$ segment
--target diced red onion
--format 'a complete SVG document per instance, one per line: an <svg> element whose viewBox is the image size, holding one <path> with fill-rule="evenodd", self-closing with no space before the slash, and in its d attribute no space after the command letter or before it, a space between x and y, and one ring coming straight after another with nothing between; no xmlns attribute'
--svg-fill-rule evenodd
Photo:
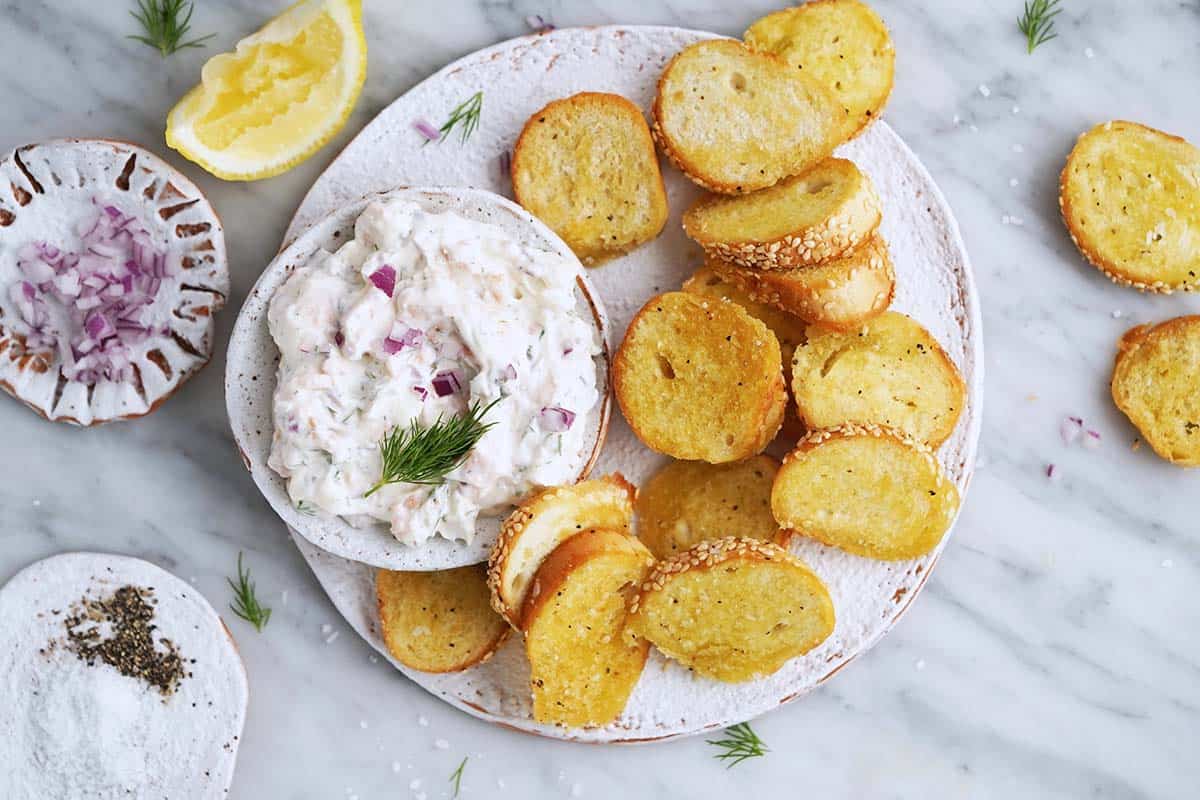
<svg viewBox="0 0 1200 800"><path fill-rule="evenodd" d="M339 330L335 332L334 338L334 342L336 346L340 348L344 343L345 340L343 332Z"/></svg>
<svg viewBox="0 0 1200 800"><path fill-rule="evenodd" d="M535 33L545 33L554 30L555 26L549 23L539 14L534 14L526 16L525 21L528 27Z"/></svg>
<svg viewBox="0 0 1200 800"><path fill-rule="evenodd" d="M508 363L501 374L502 379L509 381L514 381L518 378L517 372L513 364Z"/></svg>
<svg viewBox="0 0 1200 800"><path fill-rule="evenodd" d="M441 138L441 132L424 118L418 118L412 124L413 128L423 136L428 141L436 141Z"/></svg>
<svg viewBox="0 0 1200 800"><path fill-rule="evenodd" d="M38 258L36 259L18 260L17 265L26 278L36 284L40 284L52 280L55 276L55 272L52 266L44 260Z"/></svg>
<svg viewBox="0 0 1200 800"><path fill-rule="evenodd" d="M84 328L89 337L96 341L100 341L111 336L115 333L115 329L111 321L103 313L93 312L86 317L84 324Z"/></svg>
<svg viewBox="0 0 1200 800"><path fill-rule="evenodd" d="M393 336L389 336L383 340L383 348L386 354L391 355L399 352L407 347L412 347L418 345L423 335L421 330L413 328L407 328L399 337Z"/></svg>
<svg viewBox="0 0 1200 800"><path fill-rule="evenodd" d="M443 397L458 393L462 390L462 377L458 370L445 370L437 373L431 382L435 394L439 397Z"/></svg>
<svg viewBox="0 0 1200 800"><path fill-rule="evenodd" d="M506 150L501 153L499 160L499 164L501 175L501 177L507 177L511 175L511 168L512 158L511 151Z"/></svg>
<svg viewBox="0 0 1200 800"><path fill-rule="evenodd" d="M1051 463L1046 466L1045 473L1047 478L1052 480L1056 477L1057 468L1055 464Z"/></svg>
<svg viewBox="0 0 1200 800"><path fill-rule="evenodd" d="M425 401L428 395L428 390L422 386L416 385L412 387L413 392L417 394L419 398L423 401Z"/></svg>
<svg viewBox="0 0 1200 800"><path fill-rule="evenodd" d="M575 412L559 407L543 407L539 415L539 422L542 428L550 432L564 432L570 429L576 417Z"/></svg>
<svg viewBox="0 0 1200 800"><path fill-rule="evenodd" d="M396 273L393 267L389 265L384 265L370 275L369 279L373 285L390 298L393 296L395 285Z"/></svg>
<svg viewBox="0 0 1200 800"><path fill-rule="evenodd" d="M1101 443L1101 435L1098 431L1091 429L1087 429L1082 439L1082 445L1088 449L1096 449L1100 447Z"/></svg>
<svg viewBox="0 0 1200 800"><path fill-rule="evenodd" d="M563 352L564 357L568 356L573 352L574 348L572 347L567 347Z"/></svg>
<svg viewBox="0 0 1200 800"><path fill-rule="evenodd" d="M154 304L164 277L174 273L182 258L173 252L170 259L157 248L149 232L138 226L135 215L126 215L115 205L101 205L94 200L95 210L77 222L75 229L81 239L78 252L67 252L48 242L32 242L18 250L18 266L26 279L9 290L26 329L21 331L30 347L59 348L68 377L79 381L126 380L132 376L132 354L129 345L141 343L154 332L144 323L142 311ZM58 302L66 313L58 331L51 321L50 302Z"/></svg>

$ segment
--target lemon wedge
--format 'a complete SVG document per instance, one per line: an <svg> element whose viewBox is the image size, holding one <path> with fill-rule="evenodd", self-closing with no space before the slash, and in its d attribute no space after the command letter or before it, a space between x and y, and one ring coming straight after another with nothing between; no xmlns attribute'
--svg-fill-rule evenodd
<svg viewBox="0 0 1200 800"><path fill-rule="evenodd" d="M215 55L203 66L201 82L179 101L167 117L166 144L211 173L226 180L254 180L281 174L306 159L331 139L346 122L356 102L365 79L367 50L363 29L361 0L301 0L267 23L263 28L238 43L234 52Z"/></svg>

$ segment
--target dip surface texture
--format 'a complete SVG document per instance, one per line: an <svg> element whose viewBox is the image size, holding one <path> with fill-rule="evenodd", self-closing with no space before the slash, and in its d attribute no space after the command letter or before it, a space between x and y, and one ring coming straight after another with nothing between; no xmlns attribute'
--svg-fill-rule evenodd
<svg viewBox="0 0 1200 800"><path fill-rule="evenodd" d="M319 251L297 268L271 300L269 329L281 355L273 407L275 429L269 466L286 480L290 497L300 510L338 514L357 527L385 521L400 542L415 544L435 535L470 542L478 515L501 513L535 487L573 482L586 461L587 419L599 406L596 357L602 353L596 326L576 297L576 278L582 268L558 255L525 246L502 229L447 213L428 213L414 202L397 200L370 204L355 222L355 237L333 252ZM483 420L494 425L441 485L389 484L366 497L381 475L380 441L393 429L429 425L499 399Z"/></svg>

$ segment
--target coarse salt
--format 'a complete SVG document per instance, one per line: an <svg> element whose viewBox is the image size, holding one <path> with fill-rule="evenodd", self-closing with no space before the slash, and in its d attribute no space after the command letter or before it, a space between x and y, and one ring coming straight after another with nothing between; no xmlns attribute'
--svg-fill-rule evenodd
<svg viewBox="0 0 1200 800"><path fill-rule="evenodd" d="M980 84L978 88L979 93L985 98L990 97L991 91L986 84Z"/></svg>

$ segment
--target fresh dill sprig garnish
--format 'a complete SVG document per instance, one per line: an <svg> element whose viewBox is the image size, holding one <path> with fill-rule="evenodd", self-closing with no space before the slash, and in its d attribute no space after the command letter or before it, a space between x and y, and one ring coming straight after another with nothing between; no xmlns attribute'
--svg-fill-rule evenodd
<svg viewBox="0 0 1200 800"><path fill-rule="evenodd" d="M216 35L212 34L182 42L190 28L190 22L195 4L189 0L138 0L139 11L129 11L133 17L142 25L145 31L145 35L131 35L127 37L141 42L158 50L164 58L180 49L204 46L203 42Z"/></svg>
<svg viewBox="0 0 1200 800"><path fill-rule="evenodd" d="M461 125L459 132L460 138L460 144L465 142L478 126L482 108L483 92L479 91L453 109L449 118L439 129L441 136L438 141L444 141L447 135L457 126Z"/></svg>
<svg viewBox="0 0 1200 800"><path fill-rule="evenodd" d="M1027 52L1032 54L1038 46L1054 38L1058 35L1054 30L1054 18L1062 11L1058 6L1061 0L1028 0L1024 5L1024 12L1018 21L1019 30L1027 37Z"/></svg>
<svg viewBox="0 0 1200 800"><path fill-rule="evenodd" d="M727 768L731 768L749 758L764 756L770 750L751 728L748 723L740 723L725 729L726 738L715 740L706 740L706 742L719 748L723 751L713 756L719 760L728 761Z"/></svg>
<svg viewBox="0 0 1200 800"><path fill-rule="evenodd" d="M239 552L237 565L238 575L236 583L231 577L226 579L234 592L235 598L230 607L234 614L252 624L260 633L271 617L271 609L262 607L255 594L255 585L250 579L249 569L243 569L243 553Z"/></svg>
<svg viewBox="0 0 1200 800"><path fill-rule="evenodd" d="M468 760L468 757L464 757L455 771L451 775L448 781L454 783L454 792L451 799L458 797L460 792L460 786L465 766Z"/></svg>
<svg viewBox="0 0 1200 800"><path fill-rule="evenodd" d="M381 478L363 497L368 497L386 485L399 482L432 485L442 485L447 474L461 464L475 445L496 423L484 423L483 418L502 398L498 398L484 408L477 401L464 413L445 420L441 414L432 426L423 429L414 418L407 430L395 428L384 437L379 446L382 462Z"/></svg>

